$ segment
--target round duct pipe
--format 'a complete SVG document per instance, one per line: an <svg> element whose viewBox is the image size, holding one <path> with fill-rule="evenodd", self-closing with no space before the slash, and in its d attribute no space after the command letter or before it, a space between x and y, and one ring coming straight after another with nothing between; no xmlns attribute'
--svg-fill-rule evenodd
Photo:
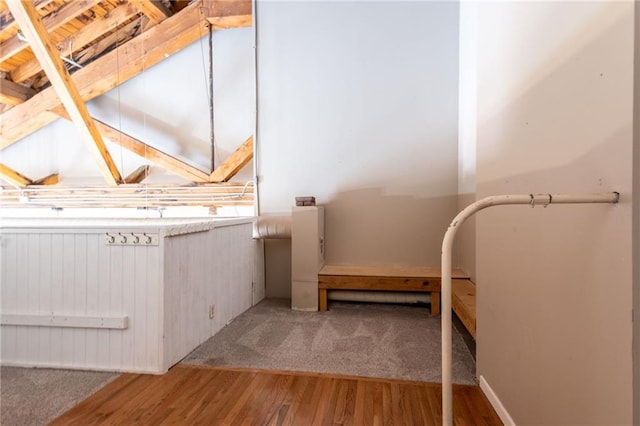
<svg viewBox="0 0 640 426"><path fill-rule="evenodd" d="M291 233L292 221L291 216L257 216L254 225L253 237L257 239L291 239Z"/></svg>

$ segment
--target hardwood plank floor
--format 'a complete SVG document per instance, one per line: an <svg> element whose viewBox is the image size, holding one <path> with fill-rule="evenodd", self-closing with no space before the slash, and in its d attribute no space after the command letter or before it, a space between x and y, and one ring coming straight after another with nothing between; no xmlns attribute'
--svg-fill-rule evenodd
<svg viewBox="0 0 640 426"><path fill-rule="evenodd" d="M302 373L178 365L162 376L134 374L124 374L52 422L52 425L80 424L85 425L134 424L279 425L441 425L441 385L430 383ZM478 386L454 385L454 424L483 425L502 425L501 421Z"/></svg>

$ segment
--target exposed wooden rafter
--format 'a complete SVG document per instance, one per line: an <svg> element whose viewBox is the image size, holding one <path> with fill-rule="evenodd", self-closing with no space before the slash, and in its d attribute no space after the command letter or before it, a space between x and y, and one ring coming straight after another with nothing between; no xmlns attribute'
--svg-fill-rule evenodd
<svg viewBox="0 0 640 426"><path fill-rule="evenodd" d="M137 9L130 4L126 3L112 10L100 19L97 19L68 37L58 44L58 50L65 55L69 54L70 49L74 54L93 41L101 37L132 17L138 14ZM27 80L42 70L39 61L35 58L17 67L10 72L12 80L19 82ZM94 53L100 50L96 47L90 48ZM83 60L75 58L76 62ZM119 32L126 32L125 28ZM67 48L71 45L71 49Z"/></svg>
<svg viewBox="0 0 640 426"><path fill-rule="evenodd" d="M142 165L135 170L131 173L125 178L125 184L137 184L143 181L148 176L150 169L150 165Z"/></svg>
<svg viewBox="0 0 640 426"><path fill-rule="evenodd" d="M52 31L67 23L83 12L98 4L102 0L78 0L69 3L63 7L55 14L42 18L42 21L47 32ZM17 35L0 44L0 63L5 60L27 48L30 45L23 40ZM34 10L36 9L32 2L27 2ZM12 0L7 0L8 5ZM37 17L41 16L36 12ZM13 13L11 6L10 9Z"/></svg>
<svg viewBox="0 0 640 426"><path fill-rule="evenodd" d="M202 15L202 4L196 2L125 44L113 50L74 73L72 78L78 89L82 100L87 101L101 95L133 77L197 40L202 36L202 24L206 18ZM61 104L53 88L46 88L27 101L8 110L0 116L0 149L4 148L50 123L59 117L51 111ZM240 21L239 25L245 26L246 22L238 18L251 14L251 3L245 0L223 0L218 2L226 6L211 9L217 16L208 15L208 19L219 18L219 22L225 22L232 26Z"/></svg>
<svg viewBox="0 0 640 426"><path fill-rule="evenodd" d="M37 92L33 89L13 82L13 81L2 79L0 82L0 102L9 105L17 105L24 102L35 94Z"/></svg>
<svg viewBox="0 0 640 426"><path fill-rule="evenodd" d="M208 174L190 165L124 133L96 119L95 121L105 138L142 157L169 171L190 181L195 182L208 182L210 178Z"/></svg>
<svg viewBox="0 0 640 426"><path fill-rule="evenodd" d="M7 0L7 5L19 26L28 40L31 48L41 64L61 102L65 107L68 113L81 135L84 142L94 157L101 172L109 184L116 185L122 182L122 178L106 147L98 130L88 112L76 87L64 66L54 45L51 41L44 25L34 5L28 2L23 2L19 0Z"/></svg>
<svg viewBox="0 0 640 426"><path fill-rule="evenodd" d="M32 180L4 164L0 163L0 177L6 180L19 187L26 187L32 185L54 185L59 182L59 177L57 173L54 173L44 177L36 180Z"/></svg>
<svg viewBox="0 0 640 426"><path fill-rule="evenodd" d="M59 181L59 177L58 173L54 173L49 175L42 178L36 180L32 182L32 185L54 185L58 183Z"/></svg>
<svg viewBox="0 0 640 426"><path fill-rule="evenodd" d="M163 21L168 17L172 15L172 11L165 7L165 6L161 1L157 0L130 0L132 4L146 16L155 24L157 24Z"/></svg>
<svg viewBox="0 0 640 426"><path fill-rule="evenodd" d="M0 177L6 180L19 187L24 187L33 183L34 182L30 179L4 164L0 163Z"/></svg>
<svg viewBox="0 0 640 426"><path fill-rule="evenodd" d="M15 28L17 24L15 22L14 18L8 10L4 10L0 15L0 35L9 30ZM56 0L33 0L34 6L39 10L47 6Z"/></svg>
<svg viewBox="0 0 640 426"><path fill-rule="evenodd" d="M209 180L212 182L226 182L238 173L253 157L253 136L251 136L237 149L218 167L211 173Z"/></svg>

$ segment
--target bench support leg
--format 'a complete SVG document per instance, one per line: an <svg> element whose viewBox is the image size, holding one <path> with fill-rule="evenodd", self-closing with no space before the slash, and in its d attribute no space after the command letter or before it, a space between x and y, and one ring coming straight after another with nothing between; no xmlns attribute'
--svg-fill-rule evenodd
<svg viewBox="0 0 640 426"><path fill-rule="evenodd" d="M440 314L440 292L431 292L431 314L432 316L436 316Z"/></svg>
<svg viewBox="0 0 640 426"><path fill-rule="evenodd" d="M322 311L327 311L328 307L327 303L327 290L325 289L319 289L319 310Z"/></svg>

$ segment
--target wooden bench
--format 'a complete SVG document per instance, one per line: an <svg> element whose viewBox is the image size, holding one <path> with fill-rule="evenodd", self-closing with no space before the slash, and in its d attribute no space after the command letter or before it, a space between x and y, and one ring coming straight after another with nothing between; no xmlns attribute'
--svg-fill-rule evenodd
<svg viewBox="0 0 640 426"><path fill-rule="evenodd" d="M469 280L461 279L452 279L452 309L475 340L476 334L476 287L474 283Z"/></svg>
<svg viewBox="0 0 640 426"><path fill-rule="evenodd" d="M438 315L440 311L440 297L441 275L440 268L424 267L374 267L340 266L325 265L320 271L318 275L319 307L320 311L326 311L328 307L327 296L327 290L403 291L418 292L431 292L431 315ZM452 273L452 278L468 278L468 275L461 270L455 269Z"/></svg>

